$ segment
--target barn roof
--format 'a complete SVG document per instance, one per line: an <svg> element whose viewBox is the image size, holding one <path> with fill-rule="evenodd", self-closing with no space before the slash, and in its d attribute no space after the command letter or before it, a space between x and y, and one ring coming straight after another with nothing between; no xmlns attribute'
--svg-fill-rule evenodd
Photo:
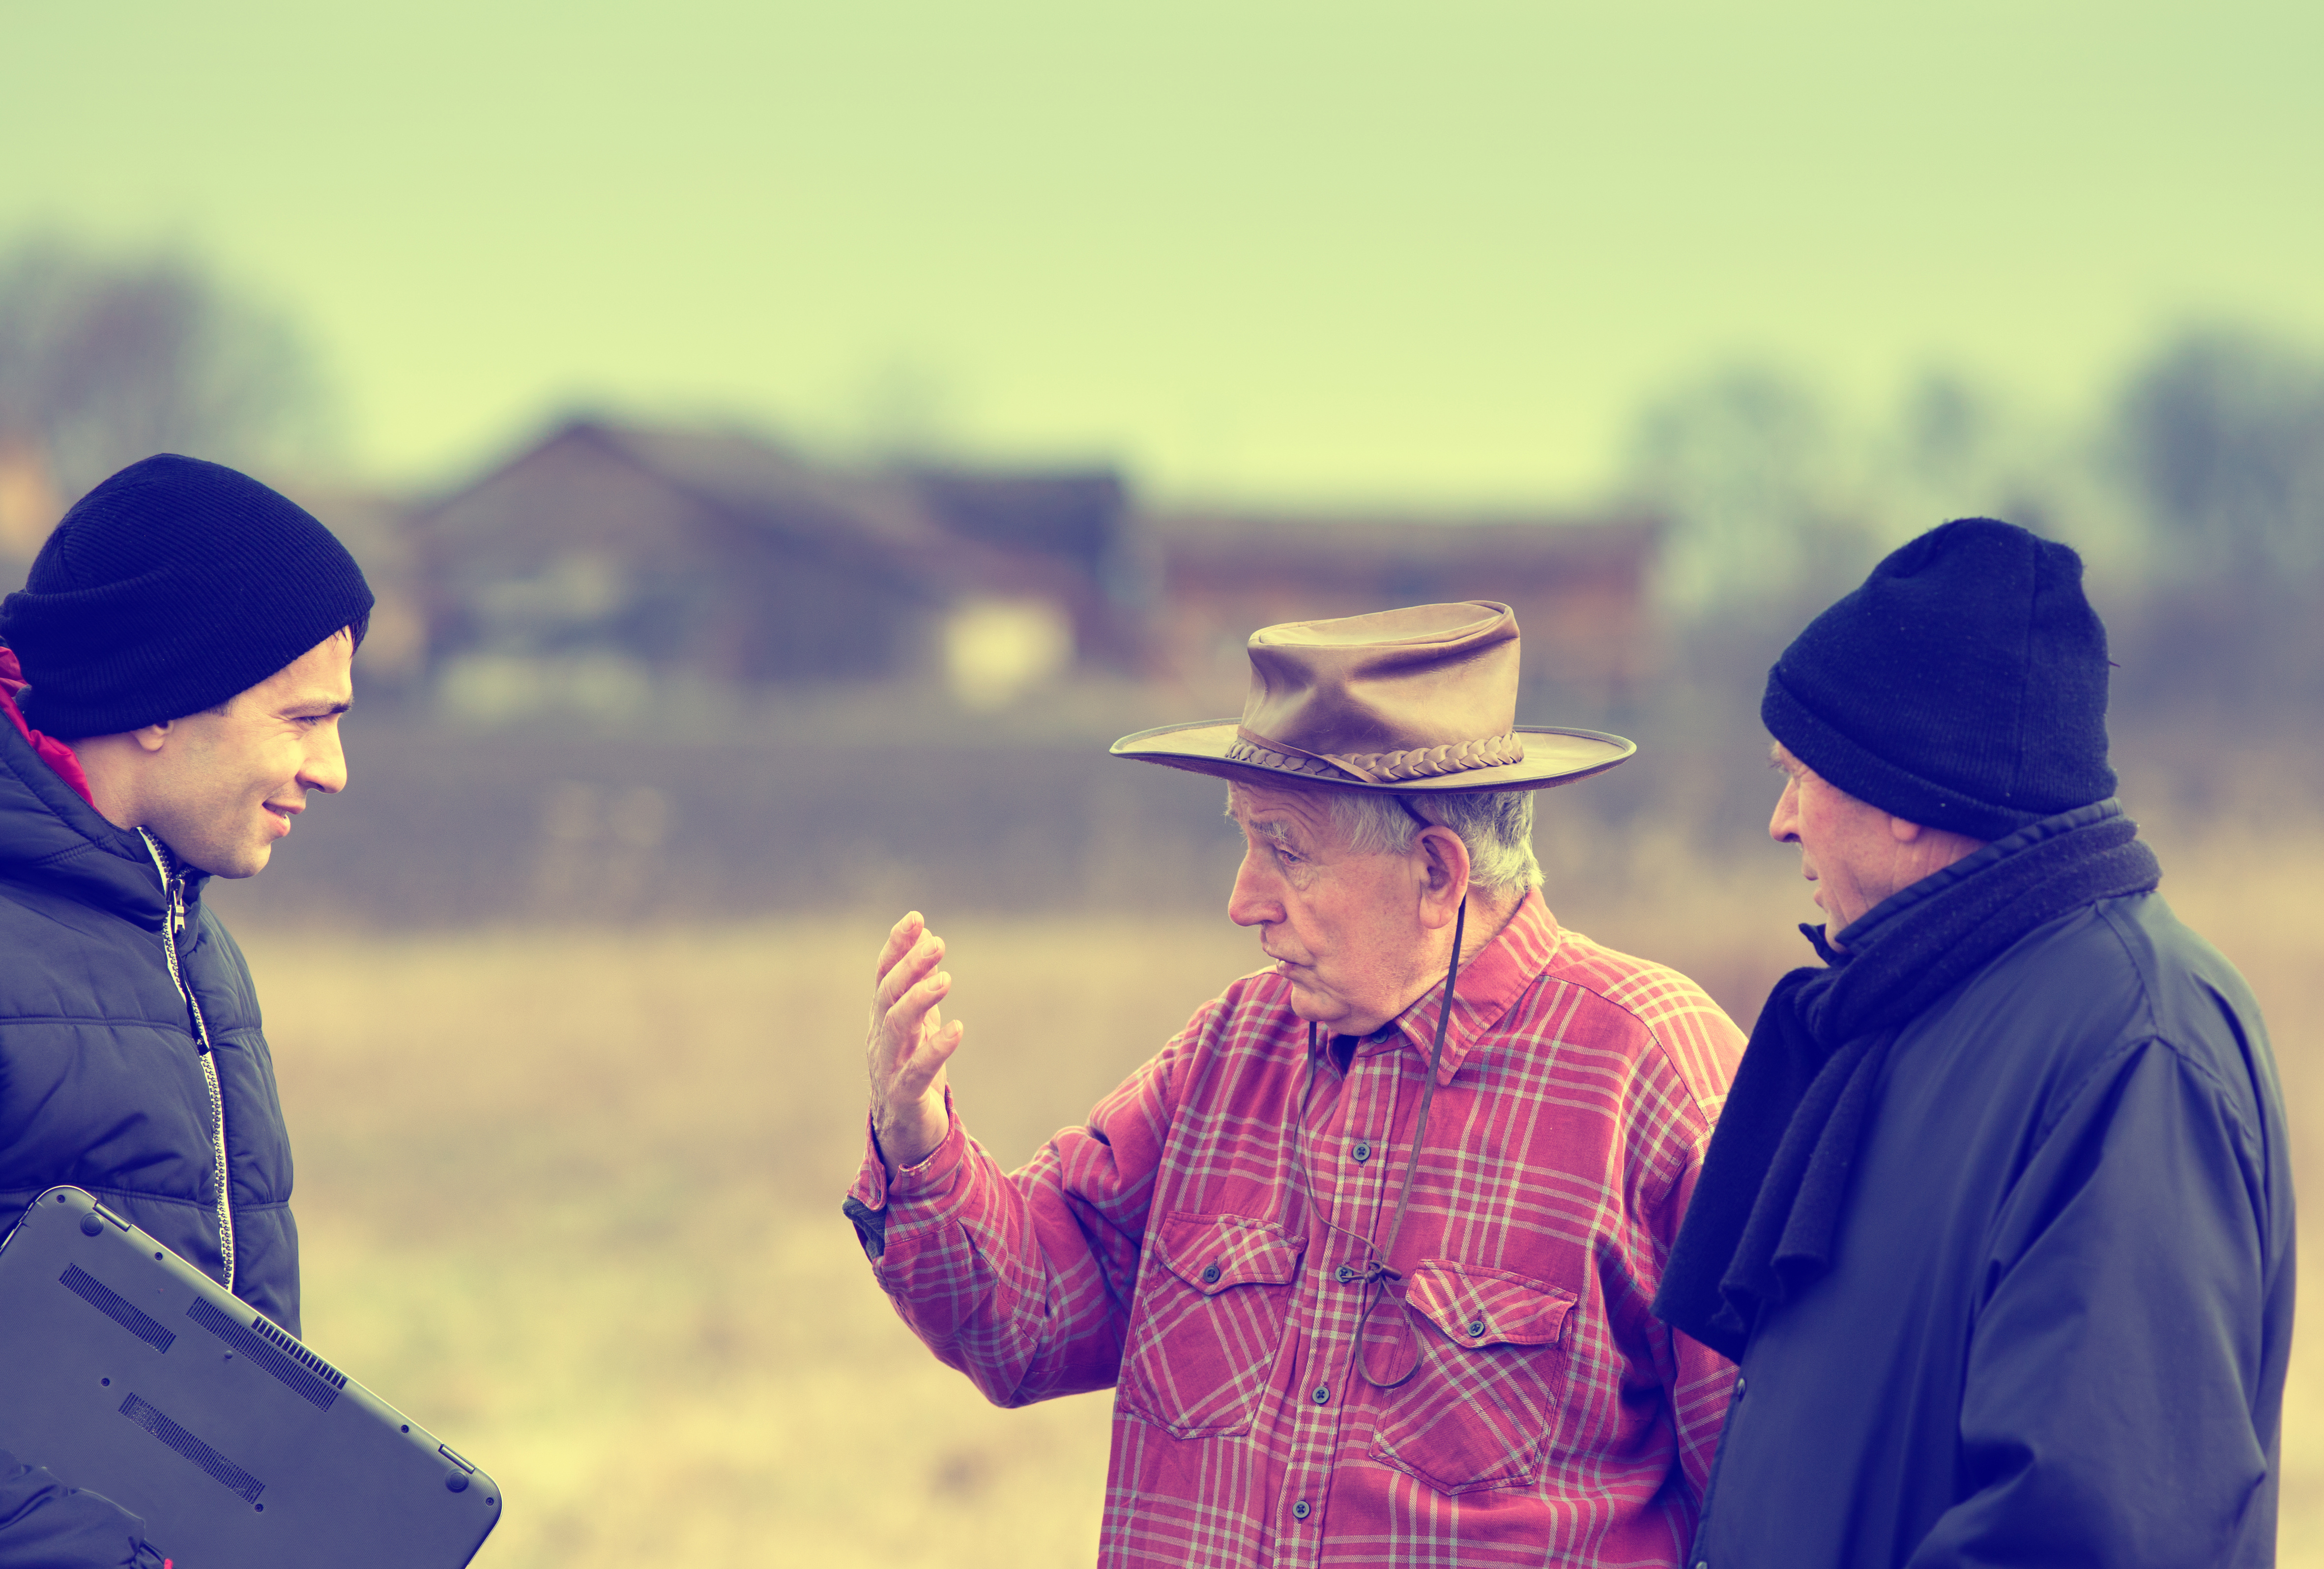
<svg viewBox="0 0 2324 1569"><path fill-rule="evenodd" d="M1582 519L1554 514L1317 513L1192 511L1155 515L1148 521L1149 540L1167 568L1231 568L1242 572L1326 572L1335 576L1422 566L1442 570L1472 565L1511 570L1582 575L1637 569L1651 552L1661 525L1644 514Z"/></svg>

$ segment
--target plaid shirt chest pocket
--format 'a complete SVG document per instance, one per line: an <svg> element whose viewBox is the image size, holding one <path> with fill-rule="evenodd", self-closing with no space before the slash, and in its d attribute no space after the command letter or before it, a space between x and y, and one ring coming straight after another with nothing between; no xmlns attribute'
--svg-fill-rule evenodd
<svg viewBox="0 0 2324 1569"><path fill-rule="evenodd" d="M1242 1216L1176 1214L1148 1233L1149 1265L1142 1278L1117 1393L1121 1407L1183 1438L1248 1433L1282 1341L1289 1299L1306 1239L1287 1235L1273 1223Z"/></svg>
<svg viewBox="0 0 2324 1569"><path fill-rule="evenodd" d="M1370 1456L1451 1495L1496 1487L1529 1487L1538 1481L1567 1371L1563 1341L1576 1294L1514 1273L1431 1259L1416 1265L1404 1286L1421 1357L1414 1376L1390 1394L1376 1428Z"/></svg>

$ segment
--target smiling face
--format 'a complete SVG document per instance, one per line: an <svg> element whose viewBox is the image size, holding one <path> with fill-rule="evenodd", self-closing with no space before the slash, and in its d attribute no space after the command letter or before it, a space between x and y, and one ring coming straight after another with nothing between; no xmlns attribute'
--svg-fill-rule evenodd
<svg viewBox="0 0 2324 1569"><path fill-rule="evenodd" d="M335 794L347 779L337 722L351 704L352 636L342 630L268 678L237 695L219 710L189 715L131 734L136 767L123 805L124 826L148 827L188 863L222 877L244 878L262 871L312 789Z"/></svg>
<svg viewBox="0 0 2324 1569"><path fill-rule="evenodd" d="M1345 1034L1367 1034L1399 1014L1413 1000L1441 980L1450 937L1431 916L1431 856L1425 835L1405 854L1353 851L1321 791L1275 789L1237 781L1231 788L1227 813L1245 836L1245 854L1231 896L1229 917L1239 925L1259 927L1261 947L1290 984L1292 1007L1298 1017ZM1432 833L1458 845L1455 836L1440 827ZM1466 886L1465 850L1461 853L1460 882Z"/></svg>

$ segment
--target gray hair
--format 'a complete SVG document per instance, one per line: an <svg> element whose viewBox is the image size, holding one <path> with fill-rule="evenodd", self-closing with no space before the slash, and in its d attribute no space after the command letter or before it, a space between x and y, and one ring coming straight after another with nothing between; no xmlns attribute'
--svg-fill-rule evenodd
<svg viewBox="0 0 2324 1569"><path fill-rule="evenodd" d="M1534 791L1404 794L1332 789L1328 793L1333 822L1358 854L1404 854L1409 851L1423 824L1398 801L1410 802L1427 822L1449 827L1462 842L1470 856L1471 887L1488 896L1517 898L1544 882L1543 873L1531 842L1534 821Z"/></svg>
<svg viewBox="0 0 2324 1569"><path fill-rule="evenodd" d="M1399 801L1410 803L1428 822L1448 827L1462 841L1471 860L1471 886L1492 897L1517 898L1544 882L1543 873L1531 842L1534 821L1534 791L1390 794L1360 790L1332 791L1333 818L1359 853L1406 853L1423 826Z"/></svg>

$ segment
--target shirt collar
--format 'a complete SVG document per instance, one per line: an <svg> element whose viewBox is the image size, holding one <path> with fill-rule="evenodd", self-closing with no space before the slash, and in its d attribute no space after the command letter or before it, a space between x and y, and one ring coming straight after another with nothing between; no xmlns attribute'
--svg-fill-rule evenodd
<svg viewBox="0 0 2324 1569"><path fill-rule="evenodd" d="M1455 983L1455 1001L1436 1077L1440 1089L1449 1084L1471 1050L1489 1033L1549 964L1561 940L1561 930L1537 889L1529 891L1508 923L1486 947L1462 964ZM1358 1048L1359 1056L1395 1048L1399 1038L1425 1061L1433 1046L1442 981Z"/></svg>

